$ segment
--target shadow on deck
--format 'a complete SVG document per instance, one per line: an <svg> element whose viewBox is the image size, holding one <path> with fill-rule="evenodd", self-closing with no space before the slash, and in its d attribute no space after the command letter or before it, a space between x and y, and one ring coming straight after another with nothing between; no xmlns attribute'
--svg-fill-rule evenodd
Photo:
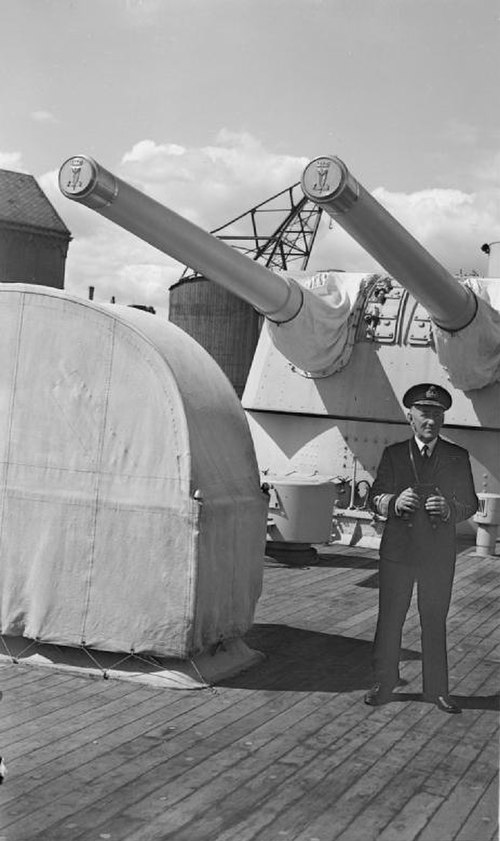
<svg viewBox="0 0 500 841"><path fill-rule="evenodd" d="M367 689L371 684L371 643L357 638L324 633L278 624L255 624L246 637L246 642L252 648L263 652L267 658L263 664L220 684L228 687L275 691L345 693ZM455 695L453 696L464 709L500 710L500 696L468 696ZM394 695L394 701L423 701L421 694L398 691ZM421 652L402 648L401 661L421 660Z"/></svg>
<svg viewBox="0 0 500 841"><path fill-rule="evenodd" d="M224 685L242 688L279 691L327 692L338 693L365 689L371 684L371 642L347 636L318 632L282 624L256 624L244 639L250 647L263 652L267 659L262 665L228 680ZM403 650L403 660L420 659L420 652Z"/></svg>

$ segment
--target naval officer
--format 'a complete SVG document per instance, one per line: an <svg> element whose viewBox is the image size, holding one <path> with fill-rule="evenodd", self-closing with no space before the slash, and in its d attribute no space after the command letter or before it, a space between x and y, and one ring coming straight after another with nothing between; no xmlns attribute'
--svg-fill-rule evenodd
<svg viewBox="0 0 500 841"><path fill-rule="evenodd" d="M416 582L422 641L423 696L445 713L461 713L461 708L449 698L446 639L446 622L451 596L456 557L455 524L472 516L478 507L472 476L469 456L466 450L439 437L445 411L451 407L452 398L446 390L438 385L424 383L413 386L404 394L403 401L414 437L385 448L370 494L370 505L375 512L387 518L380 546L379 589L379 611L373 650L373 661L376 684L363 696L366 703L374 707L386 703L399 680L399 659L403 626Z"/></svg>

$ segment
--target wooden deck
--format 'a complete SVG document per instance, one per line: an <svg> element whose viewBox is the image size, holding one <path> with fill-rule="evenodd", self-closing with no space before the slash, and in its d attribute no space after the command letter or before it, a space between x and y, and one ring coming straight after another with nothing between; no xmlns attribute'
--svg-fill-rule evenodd
<svg viewBox="0 0 500 841"><path fill-rule="evenodd" d="M39 668L9 664L1 666L1 747L9 772L0 792L0 841L120 841L209 841L477 841L497 839L498 703L495 678L500 658L497 633L500 557L479 558L469 546L460 552L449 624L450 677L453 695L465 709L461 716L448 716L420 699L419 629L414 602L405 627L402 675L408 682L394 702L375 710L362 703L363 692L370 684L370 645L375 625L377 602L376 552L336 546L322 552L320 564L306 569L270 563L266 566L264 590L248 642L268 655L266 662L212 690L160 690L113 680L97 680Z"/></svg>

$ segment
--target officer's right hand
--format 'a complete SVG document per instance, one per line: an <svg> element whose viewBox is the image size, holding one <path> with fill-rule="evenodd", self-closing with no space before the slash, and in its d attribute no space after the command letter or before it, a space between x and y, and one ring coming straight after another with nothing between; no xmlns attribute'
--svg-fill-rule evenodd
<svg viewBox="0 0 500 841"><path fill-rule="evenodd" d="M401 492L397 498L395 504L395 508L396 514L400 515L404 513L414 513L420 506L420 500L418 494L410 487Z"/></svg>

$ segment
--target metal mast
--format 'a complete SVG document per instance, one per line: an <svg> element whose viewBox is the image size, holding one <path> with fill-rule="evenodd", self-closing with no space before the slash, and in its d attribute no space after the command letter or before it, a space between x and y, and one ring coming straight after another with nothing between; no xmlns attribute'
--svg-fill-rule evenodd
<svg viewBox="0 0 500 841"><path fill-rule="evenodd" d="M305 270L309 260L323 210L304 195L299 182L297 182L210 232L251 259L259 262L270 269L296 269ZM186 267L180 279L194 279L200 275Z"/></svg>

